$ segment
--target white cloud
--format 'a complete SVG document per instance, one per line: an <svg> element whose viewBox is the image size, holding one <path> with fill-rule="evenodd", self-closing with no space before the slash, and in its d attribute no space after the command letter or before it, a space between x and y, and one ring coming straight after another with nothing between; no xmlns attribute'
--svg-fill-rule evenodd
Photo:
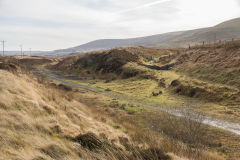
<svg viewBox="0 0 240 160"><path fill-rule="evenodd" d="M236 0L238 3L240 7L240 0Z"/></svg>
<svg viewBox="0 0 240 160"><path fill-rule="evenodd" d="M129 12L138 10L146 8L160 4L165 2L172 1L170 0L160 0L152 2L137 6L133 8L128 9L117 12L117 14L128 13Z"/></svg>
<svg viewBox="0 0 240 160"><path fill-rule="evenodd" d="M111 0L23 0L0 0L0 39L6 40L8 49L14 50L19 48L19 43L27 47L39 50L49 50L69 47L81 44L93 40L103 38L124 38L162 33L172 31L211 26L226 20L240 16L240 10L237 4L238 0L188 0Z"/></svg>

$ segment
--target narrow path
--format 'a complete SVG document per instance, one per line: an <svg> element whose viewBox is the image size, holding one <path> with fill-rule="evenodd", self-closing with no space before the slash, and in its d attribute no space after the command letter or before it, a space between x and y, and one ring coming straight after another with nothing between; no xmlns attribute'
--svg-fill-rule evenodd
<svg viewBox="0 0 240 160"><path fill-rule="evenodd" d="M45 70L44 68L40 68L39 71L41 74L53 80L56 80L65 84L69 86L77 88L81 88L89 91L101 94L117 99L125 101L127 101L133 104L151 108L159 110L176 116L183 117L185 116L183 111L179 110L167 109L158 105L154 105L146 104L146 102L140 102L136 100L132 99L127 98L129 97L124 96L116 95L112 93L101 90L84 85L81 85L67 80L75 80L68 77L66 81L66 77L59 75L54 74ZM237 135L240 135L240 125L237 123L233 123L221 120L211 118L211 117L204 116L204 120L200 122L210 126L211 126L226 130L233 133ZM193 116L191 117L194 117L195 112L192 112ZM192 118L192 120L197 121L196 119Z"/></svg>

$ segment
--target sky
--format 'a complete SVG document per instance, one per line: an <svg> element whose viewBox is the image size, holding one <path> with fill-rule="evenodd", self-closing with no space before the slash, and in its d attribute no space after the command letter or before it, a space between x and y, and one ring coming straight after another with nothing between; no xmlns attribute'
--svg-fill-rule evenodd
<svg viewBox="0 0 240 160"><path fill-rule="evenodd" d="M5 46L6 50L19 50L21 44L24 50L29 50L30 47L33 50L39 50L43 51L67 48L76 46L98 39L125 38L129 38L145 36L169 32L193 29L213 26L224 21L234 18L240 17L240 0L0 0L0 41L5 40Z"/></svg>

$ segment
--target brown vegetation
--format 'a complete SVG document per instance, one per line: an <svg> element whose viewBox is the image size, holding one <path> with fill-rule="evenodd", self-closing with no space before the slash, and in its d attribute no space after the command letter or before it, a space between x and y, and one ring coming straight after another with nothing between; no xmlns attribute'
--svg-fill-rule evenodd
<svg viewBox="0 0 240 160"><path fill-rule="evenodd" d="M196 159L203 160L207 159L216 160L224 159L216 153L212 153L208 151L206 151L210 145L213 150L213 148L222 147L217 145L218 141L218 137L210 139L209 134L210 128L202 124L204 117L199 112L194 115L190 114L187 110L181 113L187 116L185 118L177 118L168 114L157 111L151 110L145 110L139 113L137 112L130 112L124 109L123 105L116 103L112 103L108 105L99 103L101 97L97 97L93 96L92 98L82 100L91 106L91 110L99 116L96 116L100 119L104 119L113 120L115 124L119 124L126 129L127 133L131 136L133 141L142 144L143 148L149 145L153 147L149 149L155 153L160 148L166 152L170 152L174 153L179 156L187 157L191 159ZM94 107L95 103L100 106L98 107ZM105 107L100 107L102 104ZM91 100L95 98L95 101ZM191 120L195 119L196 121Z"/></svg>
<svg viewBox="0 0 240 160"><path fill-rule="evenodd" d="M171 152L179 156L195 159L223 159L216 152L224 153L230 159L239 155L229 155L237 150L239 139L233 135L228 144L221 144L227 134L202 125L203 118L201 114L191 115L185 112L185 119L154 111L136 112L133 106L131 110L126 109L130 104L120 105L116 103L108 104L103 97L99 99L99 95L90 94L86 96L84 91L78 92L74 89L64 84L48 83L47 79L43 76L36 79L23 74L37 66L47 64L56 60L54 59L45 59L37 60L17 57L17 59L9 58L0 60L0 111L1 115L0 144L0 153L3 158L42 159L133 159L171 159L166 153ZM239 41L222 44L196 46L189 49L162 50L139 47L120 48L64 58L52 68L87 77L106 79L106 83L119 78L121 79L136 78L154 81L157 87L149 92L150 97L158 98L167 92L217 103L222 102L235 105L240 103L238 86L239 82ZM169 77L158 74L160 69L167 67L175 76ZM11 74L21 69L19 75ZM229 143L236 144L237 148L231 147ZM176 76L174 72L178 72L182 76ZM226 82L228 85L217 84ZM105 91L112 91L109 87ZM213 133L220 137L214 137Z"/></svg>
<svg viewBox="0 0 240 160"><path fill-rule="evenodd" d="M15 73L16 73L20 71L20 68L16 65L12 63L10 63L0 62L0 69L9 71Z"/></svg>
<svg viewBox="0 0 240 160"><path fill-rule="evenodd" d="M240 76L239 72L240 64L240 41L232 41L234 42L219 43L210 45L202 46L197 46L189 50L187 50L183 53L189 57L181 64L174 67L174 70L181 72L187 73L188 75L196 77L201 79L208 80L213 82L225 84L234 86L240 88L239 84Z"/></svg>
<svg viewBox="0 0 240 160"><path fill-rule="evenodd" d="M73 99L73 93L66 85L60 85L53 87L46 79L39 81L33 77L25 74L14 75L10 72L6 71L0 69L0 130L0 159L87 159L117 159L121 160L136 159L160 159L164 160L171 159L159 148L153 149L150 145L144 148L137 146L141 143L134 143L129 136L120 131L116 131L117 128L93 119L94 115L84 104Z"/></svg>

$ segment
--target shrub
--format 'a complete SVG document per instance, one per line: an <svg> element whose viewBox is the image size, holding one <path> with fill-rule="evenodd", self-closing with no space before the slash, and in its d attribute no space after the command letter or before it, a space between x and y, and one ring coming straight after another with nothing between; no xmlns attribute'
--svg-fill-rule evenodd
<svg viewBox="0 0 240 160"><path fill-rule="evenodd" d="M207 132L208 126L203 124L204 119L206 118L200 113L191 111L190 109L185 109L181 111L178 110L174 111L182 117L176 117L172 115L167 113L163 113L161 117L159 117L158 121L162 122L157 124L159 125L157 126L156 126L160 131L166 135L174 140L180 141L186 144L187 144L188 148L187 148L190 153L197 156L204 148L204 144L208 141L206 136Z"/></svg>

